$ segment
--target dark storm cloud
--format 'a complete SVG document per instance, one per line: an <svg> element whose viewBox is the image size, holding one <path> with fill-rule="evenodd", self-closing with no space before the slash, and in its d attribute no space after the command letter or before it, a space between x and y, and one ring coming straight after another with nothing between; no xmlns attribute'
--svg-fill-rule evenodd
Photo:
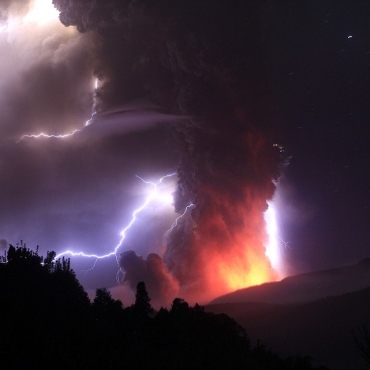
<svg viewBox="0 0 370 370"><path fill-rule="evenodd" d="M156 101L171 107L195 114L211 114L210 107L215 115L222 112L222 108L227 106L231 98L235 101L243 99L235 88L251 92L244 83L260 77L255 65L256 53L251 51L250 47L255 45L260 26L258 20L254 18L255 8L247 2L237 2L233 3L202 1L198 2L188 1L109 1L102 3L91 1L82 3L71 1L53 1L61 12L60 19L64 25L76 25L81 31L92 30L101 35L104 41L101 49L101 62L96 72L108 80L101 97L106 105L108 101L122 100L142 96L144 92L149 92ZM211 102L217 102L221 107L214 106ZM194 97L193 90L199 92Z"/></svg>

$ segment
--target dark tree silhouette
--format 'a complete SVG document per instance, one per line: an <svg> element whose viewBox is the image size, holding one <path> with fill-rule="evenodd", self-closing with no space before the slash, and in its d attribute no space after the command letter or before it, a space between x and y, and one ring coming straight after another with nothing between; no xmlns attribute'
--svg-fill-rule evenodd
<svg viewBox="0 0 370 370"><path fill-rule="evenodd" d="M96 290L96 295L93 301L93 307L100 309L105 309L109 307L116 306L120 308L123 308L122 302L114 299L111 296L110 292L105 288L101 288Z"/></svg>
<svg viewBox="0 0 370 370"><path fill-rule="evenodd" d="M222 369L313 370L309 357L300 356L290 359L283 359L262 345L252 348L245 330L227 315L208 313L199 304L192 307L182 298L175 298L170 309L161 308L158 313L154 311L144 282L138 283L135 304L124 309L121 302L114 299L106 288L97 289L92 304L70 266L69 259L55 259L55 252L48 252L45 259L22 244L16 247L10 246L5 259L0 264L0 312L2 316L0 335L0 355L2 367L12 369L41 369L45 368L62 369L118 369L122 368L143 369Z"/></svg>
<svg viewBox="0 0 370 370"><path fill-rule="evenodd" d="M44 260L44 265L48 272L50 272L54 271L56 253L52 251L53 252L48 251L45 259Z"/></svg>
<svg viewBox="0 0 370 370"><path fill-rule="evenodd" d="M29 250L22 242L21 246L9 246L6 261L0 268L0 309L3 323L0 336L0 356L5 368L42 368L57 361L60 366L66 368L75 368L83 363L83 356L87 356L88 349L89 315L90 303L86 293L78 281L74 273L70 268L69 260L53 261L50 254L46 259L46 264L43 263L43 257L38 255L38 251Z"/></svg>
<svg viewBox="0 0 370 370"><path fill-rule="evenodd" d="M146 289L146 286L144 282L139 282L137 285L136 295L135 298L135 302L133 306L133 311L138 314L143 316L147 316L151 315L154 311L150 303L151 300Z"/></svg>
<svg viewBox="0 0 370 370"><path fill-rule="evenodd" d="M43 260L43 257L38 255L38 250L35 252L26 248L26 245L22 243L20 247L15 247L10 244L7 255L7 262L9 266L16 266L22 268L32 267L36 267L40 266Z"/></svg>
<svg viewBox="0 0 370 370"><path fill-rule="evenodd" d="M94 314L101 320L115 321L122 316L123 312L123 306L121 301L113 299L109 291L105 288L101 288L96 290L96 295L93 301L92 306Z"/></svg>
<svg viewBox="0 0 370 370"><path fill-rule="evenodd" d="M189 305L184 299L180 298L175 298L173 301L171 308L171 313L180 314L186 314L188 311L189 313Z"/></svg>

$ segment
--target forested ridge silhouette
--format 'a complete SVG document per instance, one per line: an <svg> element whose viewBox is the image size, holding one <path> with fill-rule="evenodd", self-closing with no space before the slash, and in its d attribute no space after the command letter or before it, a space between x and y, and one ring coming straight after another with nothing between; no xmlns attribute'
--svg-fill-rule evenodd
<svg viewBox="0 0 370 370"><path fill-rule="evenodd" d="M193 307L181 298L175 298L170 309L162 308L157 312L152 308L144 281L137 284L135 304L124 308L121 302L112 298L108 290L104 288L98 289L92 302L77 279L68 259L55 260L55 252L48 252L45 258L21 244L15 247L11 245L1 259L0 268L0 312L1 316L0 343L1 367L5 369L141 369L235 369L304 370L319 369L312 366L311 359L306 356L283 358L260 344L253 347L244 329L235 321L225 314L216 314L207 312L197 304Z"/></svg>

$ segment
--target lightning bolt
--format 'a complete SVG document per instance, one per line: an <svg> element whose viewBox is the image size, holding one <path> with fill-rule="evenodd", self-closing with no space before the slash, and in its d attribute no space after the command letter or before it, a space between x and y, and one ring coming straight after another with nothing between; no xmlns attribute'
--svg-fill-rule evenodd
<svg viewBox="0 0 370 370"><path fill-rule="evenodd" d="M15 143L18 143L24 139L27 138L53 138L62 139L73 136L75 134L78 132L80 132L84 129L83 128L81 129L77 129L69 133L65 134L57 135L53 135L42 133L38 134L24 135ZM96 113L97 112L93 112L91 116L85 123L84 127L86 127L91 124L93 118Z"/></svg>
<svg viewBox="0 0 370 370"><path fill-rule="evenodd" d="M94 269L98 261L98 260L115 256L118 265L119 261L118 251L126 237L126 233L136 221L137 215L147 207L152 200L157 199L164 201L168 201L169 197L164 198L159 196L158 187L165 179L176 175L176 173L172 173L161 177L157 182L148 181L137 175L135 176L143 182L152 186L152 190L146 198L143 204L132 213L131 221L128 224L120 233L121 237L118 243L113 250L106 254L101 255L95 254L88 254L84 252L75 252L71 250L66 250L56 255L54 261L66 255L83 257L88 258L94 258L95 260L91 268L84 271L86 273ZM89 119L85 123L84 128L78 129L66 134L54 135L43 133L36 134L24 135L16 142L18 143L24 139L29 138L51 138L62 139L70 137L81 131L92 123L94 115L98 112L94 111ZM171 232L177 224L179 219L185 215L188 210L192 205L187 206L183 214L177 217L170 229ZM99 89L99 81L97 77L94 82L94 90ZM116 276L117 282L120 282L120 274L125 273L120 269L119 269ZM172 197L170 199L172 202Z"/></svg>
<svg viewBox="0 0 370 370"><path fill-rule="evenodd" d="M282 247L291 249L289 242L284 240L279 234L279 226L278 224L276 206L273 201L267 201L268 207L264 214L264 217L266 225L266 230L268 237L268 241L265 245L266 252L265 253L269 259L273 268L280 273L282 260L281 249Z"/></svg>
<svg viewBox="0 0 370 370"><path fill-rule="evenodd" d="M188 211L194 204L192 202L190 205L186 206L186 207L183 213L179 216L178 216L172 225L168 232L170 232L177 226L179 219L180 219L185 216L185 215Z"/></svg>
<svg viewBox="0 0 370 370"><path fill-rule="evenodd" d="M133 212L132 215L131 220L128 224L120 233L121 237L118 243L114 249L110 252L106 254L101 255L93 254L89 254L82 252L75 252L71 250L67 250L60 253L56 255L54 260L66 255L86 257L87 258L95 258L95 262L91 268L85 271L85 273L94 269L98 261L98 260L115 256L118 265L119 264L118 251L122 244L126 236L126 233L131 227L135 222L138 214L146 208L154 199L158 199L163 200L163 198L159 196L158 190L158 186L167 178L172 177L176 175L176 173L172 173L166 175L162 177L156 182L148 181L137 175L135 176L145 183L152 185L152 190L146 198L142 205ZM117 273L116 278L118 283L121 281L120 276L123 272L120 267ZM178 217L175 222L185 214L187 210L190 206L188 206L183 215ZM174 226L172 226L171 229L172 230Z"/></svg>
<svg viewBox="0 0 370 370"><path fill-rule="evenodd" d="M290 241L286 241L280 237L278 237L278 238L284 246L284 248L294 249L288 244L292 243Z"/></svg>
<svg viewBox="0 0 370 370"><path fill-rule="evenodd" d="M268 242L265 246L266 250L266 254L270 260L271 264L274 269L277 269L280 260L279 243L278 241L280 238L278 234L278 229L276 211L274 205L272 201L267 202L268 208L264 214L264 218L266 223L266 231L268 235Z"/></svg>
<svg viewBox="0 0 370 370"><path fill-rule="evenodd" d="M95 110L87 121L86 121L84 126L82 129L77 129L71 132L66 134L54 135L43 133L27 135L23 135L20 139L15 142L18 143L24 139L27 138L53 138L62 139L73 136L75 134L82 131L84 127L85 127L89 126L91 123L94 116L97 112ZM98 89L99 85L99 81L97 77L94 82L94 90Z"/></svg>
<svg viewBox="0 0 370 370"><path fill-rule="evenodd" d="M16 142L18 143L25 138L38 138L42 137L49 138L64 138L69 137L73 135L77 132L79 132L82 130L78 129L77 129L72 132L67 134L59 135L51 135L43 133L37 134L28 135L24 135Z"/></svg>

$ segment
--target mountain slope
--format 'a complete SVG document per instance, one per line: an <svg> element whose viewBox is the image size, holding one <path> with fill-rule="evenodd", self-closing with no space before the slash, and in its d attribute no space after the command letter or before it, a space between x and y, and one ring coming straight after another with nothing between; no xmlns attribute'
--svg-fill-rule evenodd
<svg viewBox="0 0 370 370"><path fill-rule="evenodd" d="M261 302L275 304L286 304L302 302L307 302L329 296L340 295L348 292L360 290L370 286L370 259L366 259L354 265L327 270L312 272L289 277L277 282L268 283L239 290L214 299L211 303L242 302Z"/></svg>
<svg viewBox="0 0 370 370"><path fill-rule="evenodd" d="M246 328L247 332L253 341L260 340L274 351L284 356L289 356L299 354L312 356L314 365L324 365L333 370L368 369L357 350L353 339L352 330L359 336L358 327L364 324L370 325L370 287L362 290L338 296L329 297L306 303L286 305L281 305L262 303L233 303L213 304L206 307L207 311L218 313L222 312L229 315Z"/></svg>

